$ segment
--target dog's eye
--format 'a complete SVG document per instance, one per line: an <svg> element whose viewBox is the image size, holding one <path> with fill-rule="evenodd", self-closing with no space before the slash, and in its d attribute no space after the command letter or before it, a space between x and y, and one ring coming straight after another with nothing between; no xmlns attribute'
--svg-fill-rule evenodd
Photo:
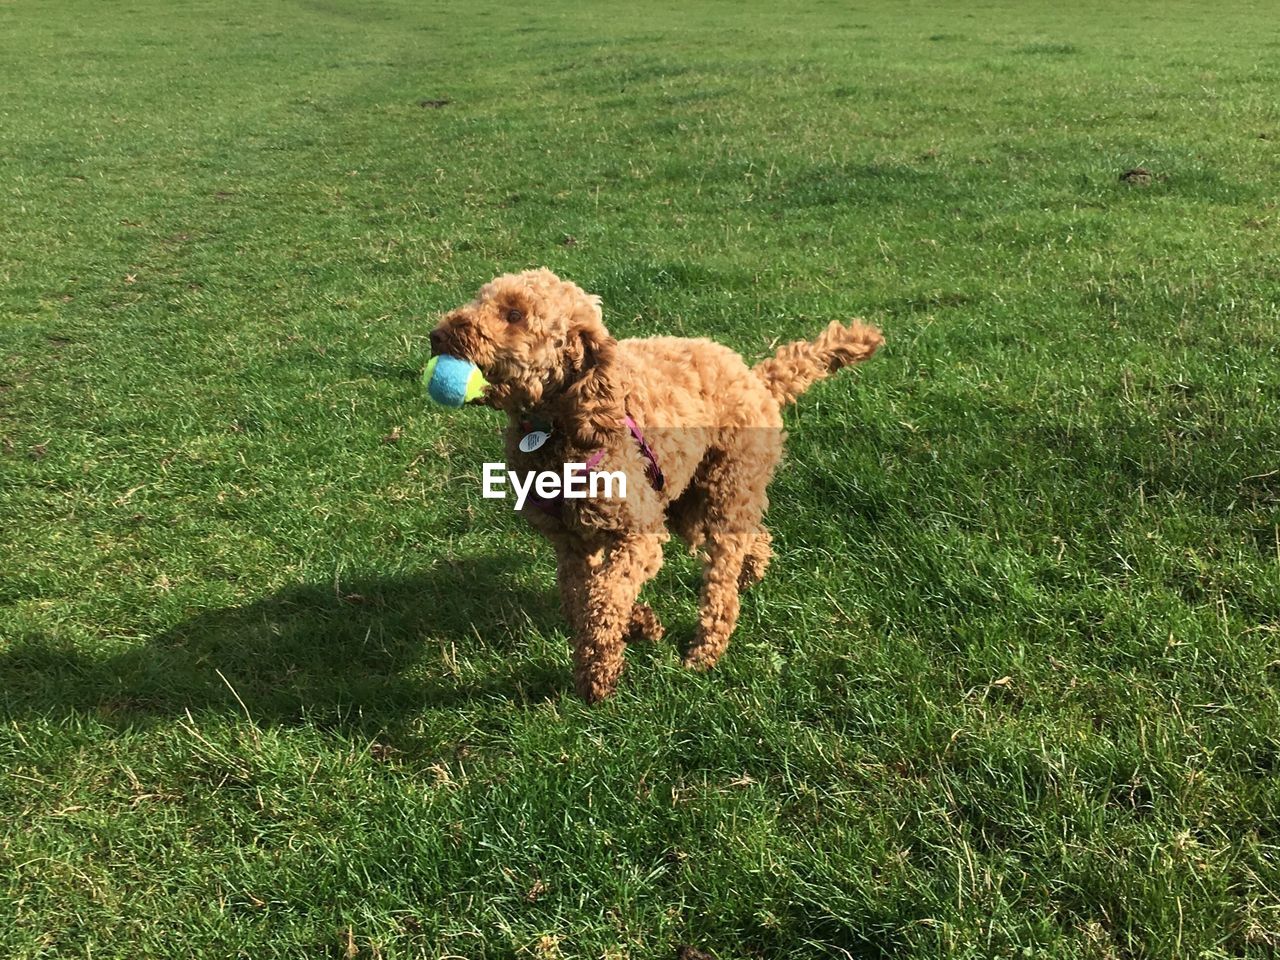
<svg viewBox="0 0 1280 960"><path fill-rule="evenodd" d="M506 310L504 315L507 322L513 324L521 322L524 318L524 312L517 308L510 308Z"/></svg>

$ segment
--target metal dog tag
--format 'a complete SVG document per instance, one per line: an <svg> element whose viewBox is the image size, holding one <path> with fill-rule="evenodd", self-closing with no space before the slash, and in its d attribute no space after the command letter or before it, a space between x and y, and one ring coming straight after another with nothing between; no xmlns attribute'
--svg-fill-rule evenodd
<svg viewBox="0 0 1280 960"><path fill-rule="evenodd" d="M519 442L518 446L521 452L528 454L534 452L543 446L549 438L549 433L539 430L534 430L524 436Z"/></svg>

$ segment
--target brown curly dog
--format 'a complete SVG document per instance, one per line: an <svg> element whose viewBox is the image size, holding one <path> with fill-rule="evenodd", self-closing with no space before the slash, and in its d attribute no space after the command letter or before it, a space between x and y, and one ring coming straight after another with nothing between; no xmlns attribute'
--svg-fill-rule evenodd
<svg viewBox="0 0 1280 960"><path fill-rule="evenodd" d="M771 557L770 536L763 524L768 485L783 452L781 407L795 400L807 387L842 367L869 358L884 340L877 329L858 323L832 323L814 341L789 343L752 369L733 351L710 340L661 337L616 341L603 326L599 299L544 269L495 278L471 302L448 313L431 334L432 354L451 354L475 362L491 384L481 402L507 412L506 451L511 470L560 472L569 462L626 474L626 497L544 500L531 497L522 513L556 547L560 599L573 636L575 687L591 703L612 694L622 670L626 642L660 637L663 629L650 607L636 602L642 585L659 571L670 529L703 555L705 561L697 632L683 656L687 667L710 669L726 649L739 613L739 590L761 580ZM536 450L522 451L520 441L536 429L550 435Z"/></svg>

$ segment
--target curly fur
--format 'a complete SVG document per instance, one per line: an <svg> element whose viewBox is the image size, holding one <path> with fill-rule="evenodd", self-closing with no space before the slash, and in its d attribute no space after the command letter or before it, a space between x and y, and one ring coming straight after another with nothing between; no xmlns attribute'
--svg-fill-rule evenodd
<svg viewBox="0 0 1280 960"><path fill-rule="evenodd" d="M451 353L477 363L490 383L483 402L507 413L506 452L513 469L558 471L563 463L584 462L599 449L606 452L600 468L627 473L627 498L568 500L557 517L528 505L525 517L555 545L561 604L573 635L575 689L590 703L610 695L617 685L627 641L659 639L664 629L651 608L636 602L642 585L659 571L670 530L705 557L697 632L683 655L687 667L712 668L727 646L739 613L739 591L763 578L771 556L771 540L762 520L768 504L766 488L783 453L781 407L799 397L807 387L844 366L869 358L884 340L877 329L858 323L833 323L814 340L789 343L752 369L729 348L709 340L662 337L616 341L603 325L599 299L544 269L500 276L483 287L473 301L448 313L431 334L432 353ZM636 421L655 453L667 481L660 492L646 482L644 458L623 422L627 413ZM552 424L552 440L530 455L518 450L525 418Z"/></svg>

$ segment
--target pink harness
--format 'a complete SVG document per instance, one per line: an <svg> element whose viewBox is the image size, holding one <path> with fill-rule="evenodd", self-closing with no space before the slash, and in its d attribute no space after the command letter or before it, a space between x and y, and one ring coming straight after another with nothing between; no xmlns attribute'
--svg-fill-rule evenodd
<svg viewBox="0 0 1280 960"><path fill-rule="evenodd" d="M646 461L646 476L655 491L661 491L665 484L665 478L658 464L655 453L645 439L638 426L630 415L625 415L624 421ZM540 498L531 494L528 499L531 504L551 516L560 518L563 508L563 497L559 495L554 498ZM589 474L603 460L606 451L602 449L590 455L581 468Z"/></svg>

